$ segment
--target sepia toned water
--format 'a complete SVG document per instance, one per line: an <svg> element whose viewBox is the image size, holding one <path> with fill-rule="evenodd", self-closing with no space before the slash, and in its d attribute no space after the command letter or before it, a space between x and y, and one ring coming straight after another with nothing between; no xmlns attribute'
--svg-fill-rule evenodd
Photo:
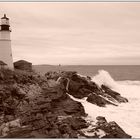
<svg viewBox="0 0 140 140"><path fill-rule="evenodd" d="M121 95L125 97L130 101L127 103L120 103L118 107L109 105L105 108L98 107L93 105L89 103L86 103L85 107L89 115L92 117L96 114L97 115L105 116L108 121L115 121L124 129L126 133L130 134L133 138L140 138L140 118L139 120L140 112L140 81L129 80L115 81L107 71L101 70L100 70L98 74L93 77L92 76L92 80L98 84L99 86L102 84L103 84L120 93L121 93ZM90 111L93 110L93 112Z"/></svg>
<svg viewBox="0 0 140 140"><path fill-rule="evenodd" d="M139 120L140 112L140 66L64 66L60 68L64 70L73 70L78 72L79 74L84 75L88 75L92 77L92 81L96 82L99 86L103 84L118 92L123 96L127 98L130 101L127 103L122 103L117 106L108 105L105 107L99 107L93 104L89 103L84 99L81 100L71 97L75 100L77 100L82 103L84 107L86 112L93 121L98 116L102 116L106 117L107 121L115 121L121 126L123 130L134 138L140 138L140 118ZM44 73L47 71L54 70L61 70L57 68L59 67L54 65L53 70L50 65L49 68L45 67L41 68L41 67L36 68L36 70L42 72L40 73ZM44 69L48 68L47 69L47 70Z"/></svg>
<svg viewBox="0 0 140 140"><path fill-rule="evenodd" d="M93 76L97 74L99 70L104 70L110 73L110 74L113 78L113 79L118 81L118 80L122 81L120 80L140 80L140 65L125 65L127 66L121 65L81 65L83 66L79 65L71 65L63 66L63 65L59 67L60 66L46 65L38 65L34 66L34 69L42 74L43 74L49 71L60 71L58 70L62 71L65 70L70 71L68 70L72 71L76 71L80 74L88 76Z"/></svg>

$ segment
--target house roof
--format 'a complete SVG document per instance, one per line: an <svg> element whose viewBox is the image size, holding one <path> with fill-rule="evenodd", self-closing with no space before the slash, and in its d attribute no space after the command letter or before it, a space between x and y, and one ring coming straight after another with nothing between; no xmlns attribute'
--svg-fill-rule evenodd
<svg viewBox="0 0 140 140"><path fill-rule="evenodd" d="M7 65L7 64L0 60L0 65Z"/></svg>
<svg viewBox="0 0 140 140"><path fill-rule="evenodd" d="M33 64L29 62L24 60L20 60L13 63L15 64L26 63L31 64Z"/></svg>

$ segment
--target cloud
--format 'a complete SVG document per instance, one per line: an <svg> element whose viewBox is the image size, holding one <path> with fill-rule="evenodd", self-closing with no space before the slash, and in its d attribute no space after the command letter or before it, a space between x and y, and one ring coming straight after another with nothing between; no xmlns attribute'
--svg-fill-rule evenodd
<svg viewBox="0 0 140 140"><path fill-rule="evenodd" d="M140 3L134 2L128 3L98 2L42 2L19 2L0 2L1 12L2 17L2 13L6 13L10 20L12 31L11 37L12 41L12 48L14 61L21 59L29 60L35 64L79 64L140 64L139 60L140 58L140 14Z"/></svg>

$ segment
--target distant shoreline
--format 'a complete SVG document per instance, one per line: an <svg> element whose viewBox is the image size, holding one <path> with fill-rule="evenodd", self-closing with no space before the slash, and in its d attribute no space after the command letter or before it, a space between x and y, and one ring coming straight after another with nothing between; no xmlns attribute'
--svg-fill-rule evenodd
<svg viewBox="0 0 140 140"><path fill-rule="evenodd" d="M80 74L83 75L92 77L98 74L99 71L102 70L107 71L111 76L114 80L118 81L129 80L136 81L140 81L140 72L139 74L140 69L140 65L60 65L62 66L56 65L33 65L33 69L38 72L42 74L44 74L49 71L75 71Z"/></svg>
<svg viewBox="0 0 140 140"><path fill-rule="evenodd" d="M110 65L87 65L89 64L85 65L81 65L77 64L79 65L59 65L61 66L140 66L140 64L138 65L132 65L134 64L130 65L125 65L127 64L123 65L112 65L114 64ZM37 64L35 65L32 66L60 66L58 65L46 64Z"/></svg>

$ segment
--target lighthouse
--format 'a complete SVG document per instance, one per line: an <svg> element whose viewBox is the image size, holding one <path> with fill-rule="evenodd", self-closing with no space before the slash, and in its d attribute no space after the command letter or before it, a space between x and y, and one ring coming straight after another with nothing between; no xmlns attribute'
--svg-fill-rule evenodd
<svg viewBox="0 0 140 140"><path fill-rule="evenodd" d="M10 33L11 33L9 21L9 18L6 17L6 14L3 14L5 15L1 18L0 33L0 61L4 62L7 66L7 68L12 69L14 68L13 65L12 51L11 44Z"/></svg>

